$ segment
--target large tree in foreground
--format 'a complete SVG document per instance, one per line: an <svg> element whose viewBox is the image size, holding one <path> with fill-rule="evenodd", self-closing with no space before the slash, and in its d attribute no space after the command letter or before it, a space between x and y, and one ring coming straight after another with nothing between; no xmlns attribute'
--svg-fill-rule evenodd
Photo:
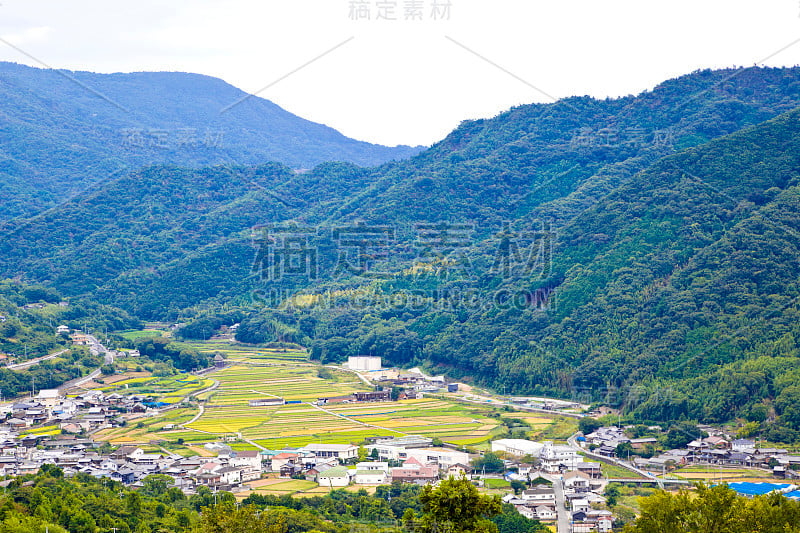
<svg viewBox="0 0 800 533"><path fill-rule="evenodd" d="M497 526L489 519L502 511L502 505L499 496L489 496L481 495L473 484L462 475L460 478L449 477L434 488L428 484L424 487L419 497L422 508L422 517L417 517L412 513L406 513L404 520L406 527L412 526L413 530L422 532L485 533L497 533Z"/></svg>
<svg viewBox="0 0 800 533"><path fill-rule="evenodd" d="M749 499L738 495L725 484L710 486L699 483L695 495L683 490L675 494L661 491L641 500L641 516L625 528L625 533L800 533L800 502L790 500L779 494L774 494Z"/></svg>

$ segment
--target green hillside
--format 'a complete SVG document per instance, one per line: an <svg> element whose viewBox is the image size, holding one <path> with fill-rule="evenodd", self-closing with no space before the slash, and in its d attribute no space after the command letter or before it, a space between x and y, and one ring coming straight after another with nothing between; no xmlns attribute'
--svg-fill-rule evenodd
<svg viewBox="0 0 800 533"><path fill-rule="evenodd" d="M603 101L573 97L554 104L521 106L488 120L465 122L441 142L411 159L368 168L333 162L299 173L279 164L193 168L151 166L106 183L55 209L0 227L9 238L0 243L0 273L49 284L72 296L87 296L144 318L222 324L229 317L243 318L237 337L244 342L284 341L306 344L314 357L329 362L368 352L400 365L416 364L517 394L548 394L619 405L642 420L776 418L771 428L775 440L794 440L800 427L800 416L795 415L797 357L798 199L800 69L749 69L741 71L700 71L668 82L641 95ZM190 327L183 330L188 337L202 328Z"/></svg>
<svg viewBox="0 0 800 533"><path fill-rule="evenodd" d="M252 165L276 160L293 168L309 168L326 161L347 161L362 165L373 165L414 155L422 149L402 146L392 148L349 139L332 128L302 119L259 97L252 97L218 79L200 75L174 72L115 74L45 70L0 61L0 192L4 199L0 220L32 215L83 192L89 187L126 174L142 166L154 164L172 164L188 167L216 165Z"/></svg>

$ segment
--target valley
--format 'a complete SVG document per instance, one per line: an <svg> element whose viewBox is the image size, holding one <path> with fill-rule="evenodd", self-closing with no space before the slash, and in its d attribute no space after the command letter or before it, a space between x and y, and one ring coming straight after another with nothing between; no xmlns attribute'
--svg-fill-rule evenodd
<svg viewBox="0 0 800 533"><path fill-rule="evenodd" d="M0 499L0 530L83 533L147 531L346 532L439 531L501 533L648 531L649 524L729 509L784 526L800 514L800 67L757 67L696 70L634 95L603 99L584 96L516 106L489 118L464 121L431 147L387 147L353 140L324 125L299 118L265 99L245 96L241 106L223 107L246 94L214 77L177 73L99 74L42 70L0 62L4 123L0 127L0 186L6 200L0 220L0 351L1 426L0 482L13 496ZM469 522L459 522L461 511L437 516L431 500L451 501L456 493L484 509ZM99 89L103 102L89 102L68 76ZM78 513L79 503L56 493L84 495L87 509Z"/></svg>

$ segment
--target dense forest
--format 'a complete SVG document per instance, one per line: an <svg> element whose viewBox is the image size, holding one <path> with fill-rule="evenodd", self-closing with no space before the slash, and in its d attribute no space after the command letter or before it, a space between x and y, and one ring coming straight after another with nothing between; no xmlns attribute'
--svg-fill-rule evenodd
<svg viewBox="0 0 800 533"><path fill-rule="evenodd" d="M193 169L170 166L148 167L105 183L55 209L1 226L9 238L0 243L0 272L123 309L138 318L181 321L180 336L202 339L221 326L241 322L236 339L247 343L276 342L303 344L322 362L340 361L350 355L380 355L388 364L417 365L516 394L546 394L618 406L641 421L745 419L776 441L792 442L800 437L797 328L800 137L797 126L800 102L800 69L749 68L738 71L699 71L665 83L641 95L601 101L584 97L515 108L494 118L463 123L444 140L411 159L367 169L344 163L326 163L300 174L281 164Z"/></svg>
<svg viewBox="0 0 800 533"><path fill-rule="evenodd" d="M472 503L461 506L461 520L472 518L470 525L457 530L490 533L535 533L547 530L537 521L524 518L511 506L500 506L499 499L479 495L470 483L452 479L439 488L426 491L415 485L395 484L378 488L373 496L365 490L354 492L336 489L325 495L303 498L251 495L239 504L231 492L212 493L207 487L199 487L196 493L187 497L168 476L150 475L143 480L141 488L134 490L115 481L81 474L65 480L61 469L45 464L37 475L22 476L9 481L0 499L0 533L42 532L99 533L108 531L129 532L247 532L296 533L310 531L341 533L351 531L395 533L404 529L403 520L416 520L419 533L433 532L430 519L436 517L433 502L446 500Z"/></svg>

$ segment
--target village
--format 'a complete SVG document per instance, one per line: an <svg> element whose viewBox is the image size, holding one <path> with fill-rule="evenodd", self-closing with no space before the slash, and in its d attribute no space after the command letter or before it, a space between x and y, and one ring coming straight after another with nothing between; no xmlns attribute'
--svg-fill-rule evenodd
<svg viewBox="0 0 800 533"><path fill-rule="evenodd" d="M228 442L211 442L204 445L205 456L186 457L164 450L156 453L131 444L114 448L91 437L94 431L156 414L160 409L138 395L107 394L92 389L68 398L58 390L41 390L36 396L10 404L0 436L0 474L8 478L37 472L45 464L57 465L68 477L79 473L114 479L136 488L149 474L169 475L175 486L190 495L202 486L215 491L244 492L265 478L310 480L324 488L371 487L393 483L435 484L449 476L465 476L481 487L496 478L516 483L516 489L503 495L504 502L514 505L522 515L552 524L565 514L573 532L612 531L614 516L606 507L605 489L609 482L632 482L674 485L681 481L657 476L682 465L703 465L709 468L724 468L731 465L761 468L779 479L796 478L800 457L778 448L761 448L755 441L731 438L708 427L709 436L691 441L685 448L671 450L647 459L636 456L629 461L615 455L621 444L629 444L634 450L653 444L654 438L628 438L625 427L602 427L585 435L578 432L564 445L520 439L498 439L491 441L491 452L504 461L500 472L487 472L472 467L482 455L470 454L444 442L435 447L431 438L415 435L391 438L377 437L353 444L334 444L310 442L302 446L270 450L234 450ZM605 464L614 464L630 470L629 478L613 479L603 473ZM387 401L383 393L341 401ZM794 484L779 486L791 497L799 497ZM34 428L53 427L59 431L37 435Z"/></svg>
<svg viewBox="0 0 800 533"><path fill-rule="evenodd" d="M435 484L450 476L465 477L484 490L501 491L503 502L513 505L521 515L573 533L613 531L615 516L609 508L606 490L610 483L679 488L690 485L686 479L670 475L675 469L692 465L721 470L736 467L758 469L766 479L787 480L800 478L800 457L781 448L763 447L756 441L733 437L720 428L701 427L704 436L662 453L641 453L655 450L660 426L643 428L648 436L632 436L637 427L594 423L591 431L575 433L563 443L515 438L492 438L486 451L472 450L423 435L367 436L360 442L338 443L309 442L277 449L242 449L237 438L222 436L202 445L202 454L189 456L172 452L155 439L147 445L129 444L114 446L96 437L99 432L158 417L171 409L184 407L190 396L175 404L166 404L151 396L132 392L109 392L80 388L44 389L2 407L3 426L0 430L0 472L6 485L16 476L37 473L43 465L57 465L67 477L80 474L113 479L136 489L150 475L167 475L175 486L187 494L195 494L200 487L245 495L274 480L305 480L323 489L367 488L394 483ZM458 401L501 406L510 411L536 412L582 419L599 418L602 412L588 412L588 406L569 401L539 398L501 398L437 376L427 376L418 369L402 370L382 367L380 357L352 357L340 368L371 385L371 389L305 400L320 410L343 404L386 404L424 398L427 394L456 393L463 387ZM140 358L138 351L108 351L92 336L77 332L72 334L73 344L87 346L93 353L104 354L106 364L120 358ZM269 394L246 400L249 409L302 403ZM793 498L800 498L797 486L788 482L755 488L763 491L778 490ZM212 367L197 374L223 370L230 364L217 354ZM485 468L490 455L499 462L494 468ZM167 423L161 429L169 432L182 424Z"/></svg>

